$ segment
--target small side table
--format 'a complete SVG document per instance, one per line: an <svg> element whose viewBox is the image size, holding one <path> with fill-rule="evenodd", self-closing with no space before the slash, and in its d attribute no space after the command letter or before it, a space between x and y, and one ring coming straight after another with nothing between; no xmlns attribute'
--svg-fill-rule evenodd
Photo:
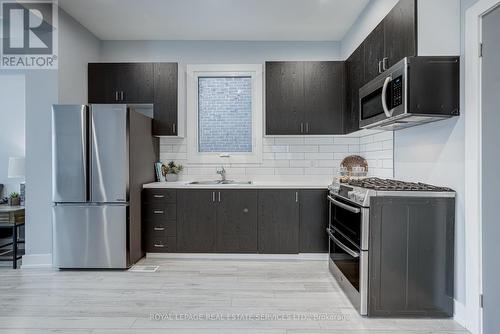
<svg viewBox="0 0 500 334"><path fill-rule="evenodd" d="M25 208L22 206L12 206L0 205L0 228L5 228L12 229L12 241L2 245L0 245L0 261L12 261L13 265L13 269L17 269L17 261L22 258L23 253L24 255L24 250L19 250L18 247L19 244L23 244L26 242L24 240L20 240L18 236L19 234L19 227L25 225ZM9 247L12 246L12 249Z"/></svg>

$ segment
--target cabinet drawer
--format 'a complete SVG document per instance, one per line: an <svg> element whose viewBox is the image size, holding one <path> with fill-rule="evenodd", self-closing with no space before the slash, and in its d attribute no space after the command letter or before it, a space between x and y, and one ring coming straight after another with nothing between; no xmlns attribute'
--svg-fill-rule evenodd
<svg viewBox="0 0 500 334"><path fill-rule="evenodd" d="M177 215L176 212L176 204L164 204L166 205L158 204L150 204L143 207L143 218L150 221L155 222L165 222L169 220L176 220Z"/></svg>
<svg viewBox="0 0 500 334"><path fill-rule="evenodd" d="M145 221L144 226L144 230L147 238L150 237L157 237L176 236L176 221L160 222Z"/></svg>
<svg viewBox="0 0 500 334"><path fill-rule="evenodd" d="M160 253L175 252L176 250L176 237L150 237L145 243L145 248L146 252L155 253Z"/></svg>
<svg viewBox="0 0 500 334"><path fill-rule="evenodd" d="M162 203L176 203L176 190L174 189L143 189L143 203L155 203L153 204Z"/></svg>

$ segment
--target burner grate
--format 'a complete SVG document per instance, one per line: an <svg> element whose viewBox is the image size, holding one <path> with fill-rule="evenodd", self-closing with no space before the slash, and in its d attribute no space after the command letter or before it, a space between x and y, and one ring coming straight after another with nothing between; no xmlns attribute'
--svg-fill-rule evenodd
<svg viewBox="0 0 500 334"><path fill-rule="evenodd" d="M423 183L417 183L386 179L376 178L365 178L367 179L350 180L349 185L380 191L422 191L443 192L447 192L454 191L449 188L435 186Z"/></svg>

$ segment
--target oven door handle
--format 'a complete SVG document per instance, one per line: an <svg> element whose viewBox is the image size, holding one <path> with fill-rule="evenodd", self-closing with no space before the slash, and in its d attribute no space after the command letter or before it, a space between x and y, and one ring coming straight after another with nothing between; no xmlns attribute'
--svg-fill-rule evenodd
<svg viewBox="0 0 500 334"><path fill-rule="evenodd" d="M328 197L329 201L336 205L337 206L342 208L350 212L357 214L361 212L362 211L358 208L353 207L336 200L333 197L329 196Z"/></svg>
<svg viewBox="0 0 500 334"><path fill-rule="evenodd" d="M359 258L360 257L360 253L352 250L340 241L333 235L332 231L328 228L326 230L331 240L341 248L347 253L351 256L355 258Z"/></svg>

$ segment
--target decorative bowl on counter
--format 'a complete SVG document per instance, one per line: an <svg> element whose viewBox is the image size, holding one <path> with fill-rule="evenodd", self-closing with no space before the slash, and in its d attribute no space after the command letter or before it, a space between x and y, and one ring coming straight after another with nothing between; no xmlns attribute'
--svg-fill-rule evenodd
<svg viewBox="0 0 500 334"><path fill-rule="evenodd" d="M362 157L357 155L351 155L343 159L340 165L339 172L341 177L340 182L348 182L351 178L355 178L366 177L368 172L368 164L366 160Z"/></svg>

